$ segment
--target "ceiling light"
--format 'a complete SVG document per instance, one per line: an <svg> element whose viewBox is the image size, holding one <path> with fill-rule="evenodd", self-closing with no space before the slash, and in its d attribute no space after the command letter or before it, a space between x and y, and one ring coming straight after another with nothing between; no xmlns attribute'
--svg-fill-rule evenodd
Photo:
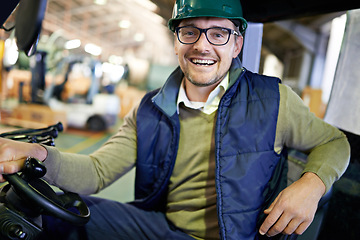
<svg viewBox="0 0 360 240"><path fill-rule="evenodd" d="M110 55L108 60L110 63L119 65L123 63L124 62L123 57L114 55Z"/></svg>
<svg viewBox="0 0 360 240"><path fill-rule="evenodd" d="M91 44L86 44L84 49L86 52L95 56L99 56L102 52L102 48L94 44L93 44L89 43Z"/></svg>
<svg viewBox="0 0 360 240"><path fill-rule="evenodd" d="M105 5L107 2L107 0L94 0L94 3L98 5Z"/></svg>
<svg viewBox="0 0 360 240"><path fill-rule="evenodd" d="M134 39L136 42L140 42L144 40L144 34L140 33L137 33L134 35Z"/></svg>
<svg viewBox="0 0 360 240"><path fill-rule="evenodd" d="M120 28L126 29L130 27L131 26L131 22L128 20L121 20L118 25Z"/></svg>
<svg viewBox="0 0 360 240"><path fill-rule="evenodd" d="M5 41L5 52L3 58L3 62L6 67L12 66L13 65L17 62L19 54L15 39L14 38L10 39L10 38Z"/></svg>
<svg viewBox="0 0 360 240"><path fill-rule="evenodd" d="M70 50L68 49L73 49L77 48L81 46L81 42L80 39L72 39L74 40L70 40L65 43L64 48Z"/></svg>

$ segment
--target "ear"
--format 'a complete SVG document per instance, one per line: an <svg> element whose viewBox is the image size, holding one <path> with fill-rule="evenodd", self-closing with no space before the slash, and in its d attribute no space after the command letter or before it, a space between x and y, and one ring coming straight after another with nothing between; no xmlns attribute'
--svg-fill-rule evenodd
<svg viewBox="0 0 360 240"><path fill-rule="evenodd" d="M240 54L243 44L243 36L238 36L236 39L234 51L233 56L233 58L235 58Z"/></svg>

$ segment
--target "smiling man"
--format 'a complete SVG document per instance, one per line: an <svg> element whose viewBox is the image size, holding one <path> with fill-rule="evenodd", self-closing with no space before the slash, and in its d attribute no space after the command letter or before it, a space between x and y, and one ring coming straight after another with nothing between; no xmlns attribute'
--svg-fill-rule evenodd
<svg viewBox="0 0 360 240"><path fill-rule="evenodd" d="M194 19L192 18L181 21L180 25L175 29L177 36L175 43L175 52L178 56L180 66L185 76L184 86L186 90L188 98L192 101L206 102L211 91L224 79L230 68L233 58L237 57L241 50L243 39L238 29L234 30L236 27L230 20L226 19L202 17Z"/></svg>
<svg viewBox="0 0 360 240"><path fill-rule="evenodd" d="M243 34L247 26L239 0L176 0L173 16L169 21L169 27L175 34L174 47L180 65L170 76L162 88L146 94L139 105L124 119L124 123L116 134L98 150L88 156L61 152L55 148L0 139L0 174L20 171L26 156L32 156L44 161L47 171L45 178L51 183L63 189L84 194L90 194L101 190L128 172L131 168L136 167L135 191L135 202L123 203L91 197L83 197L90 209L92 217L85 227L71 226L51 217L43 217L44 231L42 239L224 239L251 240L283 234L302 234L311 223L321 197L344 172L349 160L349 145L343 133L314 116L291 89L281 84L279 79L255 74L243 68L238 57L243 44ZM308 161L301 179L286 187L287 174L287 147L308 152Z"/></svg>

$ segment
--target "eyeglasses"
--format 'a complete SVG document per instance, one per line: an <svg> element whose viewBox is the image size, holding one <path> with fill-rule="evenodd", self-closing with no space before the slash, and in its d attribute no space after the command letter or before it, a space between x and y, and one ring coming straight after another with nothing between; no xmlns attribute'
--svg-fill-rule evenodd
<svg viewBox="0 0 360 240"><path fill-rule="evenodd" d="M208 42L214 45L219 46L227 44L232 34L237 36L241 35L238 32L232 29L219 27L213 27L205 29L197 28L199 27L189 26L185 26L181 27L177 27L175 30L177 35L178 40L183 44L193 44L197 42L199 40L202 33L205 33L206 39L207 37Z"/></svg>

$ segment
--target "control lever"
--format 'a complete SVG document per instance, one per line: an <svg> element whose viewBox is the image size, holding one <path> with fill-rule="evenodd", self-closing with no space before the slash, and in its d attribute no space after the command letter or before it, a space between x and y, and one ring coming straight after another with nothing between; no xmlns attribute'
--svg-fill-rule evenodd
<svg viewBox="0 0 360 240"><path fill-rule="evenodd" d="M90 212L86 204L78 194L69 192L57 193L42 178L46 173L45 165L40 161L32 157L28 157L25 162L22 171L20 175L16 173L3 175L8 183L0 189L0 239L12 240L14 239L35 240L42 231L41 215L50 215L68 222L75 225L85 225L89 220L90 216ZM53 146L58 131L62 131L62 125L59 123L47 128L18 130L1 134L0 137L4 137L10 139L45 144Z"/></svg>
<svg viewBox="0 0 360 240"><path fill-rule="evenodd" d="M63 126L61 122L57 122L59 123L52 125L45 128L33 129L24 129L16 130L9 132L7 132L0 134L0 138L1 137L11 138L11 136L15 136L17 138L13 140L23 137L19 135L40 135L37 133L46 133L44 134L40 134L41 136L52 135L53 137L57 137L57 133L63 131Z"/></svg>
<svg viewBox="0 0 360 240"><path fill-rule="evenodd" d="M22 171L21 177L26 181L29 182L32 180L41 178L42 177L46 174L46 168L43 163L35 158L31 157L28 157L25 162L24 167Z"/></svg>

